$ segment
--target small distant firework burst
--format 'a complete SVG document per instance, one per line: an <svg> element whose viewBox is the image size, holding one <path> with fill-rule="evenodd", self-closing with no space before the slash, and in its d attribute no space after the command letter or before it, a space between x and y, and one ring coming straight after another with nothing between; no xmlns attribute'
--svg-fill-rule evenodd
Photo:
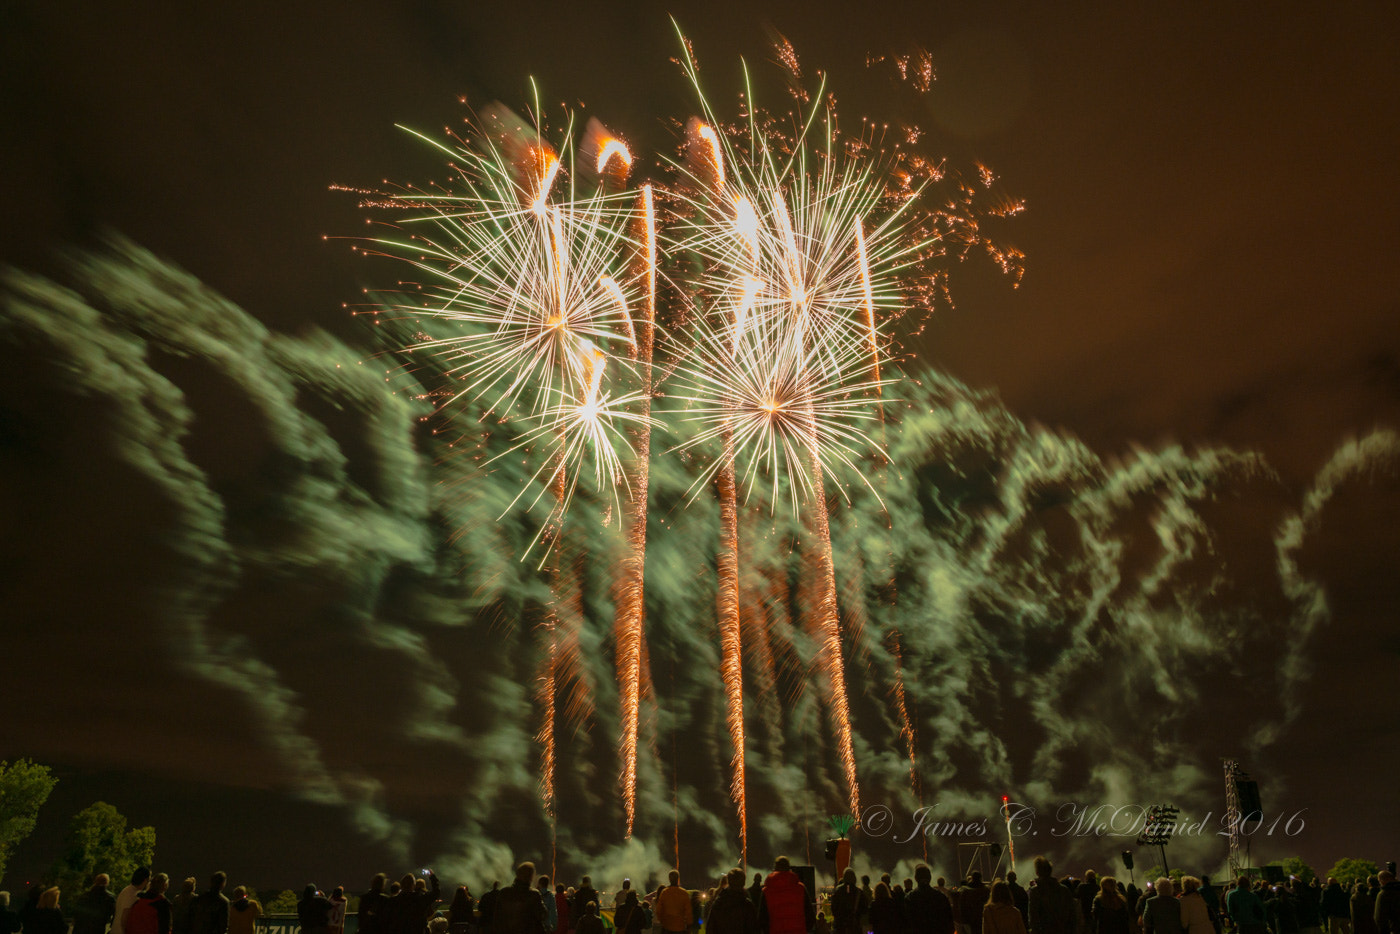
<svg viewBox="0 0 1400 934"><path fill-rule="evenodd" d="M814 546L803 549L815 598L808 627L816 641L850 812L858 820L859 803L826 492L853 474L869 485L862 461L882 464L881 357L893 355L892 324L948 301L947 266L979 247L1015 282L1020 280L1022 255L983 233L981 219L1015 215L1023 205L989 192L996 176L982 165L971 182L917 150L921 129L911 126L842 135L824 82L808 91L792 43L774 32L774 52L799 110L779 117L756 106L747 68L742 119L720 121L702 92L690 43L681 35L681 64L697 96L701 113L686 126L683 157L669 162L670 191L628 187L635 156L625 143L591 119L576 159L571 116L556 142L546 138L538 102L529 122L494 104L479 115L467 137L437 144L454 170L452 185L379 194L365 204L400 210L396 236L374 239L370 249L408 261L425 280L397 308L423 325L412 350L432 355L452 381L450 391L434 394L443 409L485 412L484 433L505 432L507 452L533 464L535 499L552 496L544 567L554 596L541 627L546 660L540 679L542 788L545 811L553 818L556 700L576 664L582 611L578 588L553 555L575 488L583 476L618 505L627 550L614 569L615 634L620 705L619 776L629 836L636 816L636 764L644 639L644 581L652 396L663 381L689 434L676 448L704 452L692 497L714 480L720 507L717 614L742 862L747 846L739 531L740 505L762 490L774 511L783 492L807 523ZM695 273L675 282L677 327L665 335L657 322L657 267L665 254L690 256ZM934 79L932 58L921 50L889 59L905 86L924 94ZM916 790L916 762L896 632L894 698ZM653 380L653 348L668 354ZM658 221L658 199L676 208ZM575 693L570 708L592 708Z"/></svg>

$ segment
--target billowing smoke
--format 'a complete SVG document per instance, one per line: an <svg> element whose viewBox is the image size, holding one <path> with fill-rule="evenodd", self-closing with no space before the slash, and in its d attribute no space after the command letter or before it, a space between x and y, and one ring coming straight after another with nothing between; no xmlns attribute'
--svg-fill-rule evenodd
<svg viewBox="0 0 1400 934"><path fill-rule="evenodd" d="M647 577L647 647L636 838L622 840L609 565L621 548L612 504L579 496L560 545L586 618L561 741L556 828L539 805L534 685L541 656L534 629L551 594L527 549L540 527L526 454L493 460L489 425L437 420L411 373L322 333L278 334L153 256L117 240L104 252L76 257L66 285L14 270L5 275L0 327L0 593L17 653L40 659L57 647L88 675L77 691L52 691L42 666L13 666L11 685L89 733L21 723L8 728L15 746L110 767L139 766L214 784L276 788L337 809L381 852L478 879L526 856L604 877L655 878L676 853L696 873L728 865L738 853L714 621L716 509L710 496L687 497L696 466L654 443ZM888 399L890 464L865 464L874 492L849 477L850 500L833 503L833 525L862 795L871 821L856 843L862 858L886 865L924 857L913 814L922 803L940 820L995 823L1001 793L1034 808L1047 837L1062 806L1172 804L1219 817L1220 756L1263 753L1298 715L1308 636L1328 620L1327 594L1297 557L1337 490L1400 457L1396 436L1383 431L1342 447L1299 502L1257 453L1169 446L1105 460L1068 434L1020 422L993 396L929 372ZM744 513L741 531L751 861L764 864L779 851L820 862L824 820L846 799L805 619L804 530L765 501ZM897 665L903 676L920 780L916 794L892 693ZM135 748L97 739L157 718L169 741ZM1177 843L1213 868L1223 853L1211 834ZM955 838L928 836L928 858L951 872ZM1100 852L1103 840L1070 834L1054 842L1059 852Z"/></svg>

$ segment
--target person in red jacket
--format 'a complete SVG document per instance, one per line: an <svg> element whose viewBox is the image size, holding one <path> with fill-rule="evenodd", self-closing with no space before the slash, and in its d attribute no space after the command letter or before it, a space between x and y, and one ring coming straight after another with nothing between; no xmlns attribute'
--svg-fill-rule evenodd
<svg viewBox="0 0 1400 934"><path fill-rule="evenodd" d="M802 882L792 870L788 857L780 856L775 861L774 870L765 880L759 921L761 929L768 934L808 934L815 922L815 908Z"/></svg>
<svg viewBox="0 0 1400 934"><path fill-rule="evenodd" d="M554 934L567 934L570 930L570 906L566 886L560 882L555 888L555 896L557 924Z"/></svg>
<svg viewBox="0 0 1400 934"><path fill-rule="evenodd" d="M157 873L151 877L146 891L140 894L136 902L130 910L124 930L128 934L171 934L172 926L172 917L171 906L165 895L168 885L168 876L164 873Z"/></svg>

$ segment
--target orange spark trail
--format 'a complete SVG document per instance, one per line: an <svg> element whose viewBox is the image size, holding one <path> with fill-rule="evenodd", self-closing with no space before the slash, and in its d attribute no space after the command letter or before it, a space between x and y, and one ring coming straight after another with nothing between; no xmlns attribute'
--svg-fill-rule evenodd
<svg viewBox="0 0 1400 934"><path fill-rule="evenodd" d="M897 629L891 629L889 633L890 648L894 661L894 680L893 691L900 724L900 735L905 741L909 764L910 786L917 802L922 807L922 793L918 777L917 762L916 737L908 708L904 685L901 634ZM924 849L924 856L927 861L927 842L925 834Z"/></svg>
<svg viewBox="0 0 1400 934"><path fill-rule="evenodd" d="M555 605L546 608L545 631L547 643L546 670L541 683L541 702L544 709L543 723L537 738L542 748L541 789L544 807L553 828L555 791L554 778L556 764L555 737L557 678L559 659L559 620ZM553 530L556 540L550 543L547 574L551 592L556 602L559 591L558 559L556 554L557 538L562 532L562 515L566 492L565 468L561 450L560 460L550 481L559 521ZM560 218L556 211L550 226L550 238L554 261L552 265L556 281L557 315L560 327L565 326L565 288L562 261L562 234ZM548 219L545 203L548 193L545 177L552 179L553 171L557 170L558 160L551 155L545 155L545 168L533 210L543 219Z"/></svg>
<svg viewBox="0 0 1400 934"><path fill-rule="evenodd" d="M724 461L717 475L717 482L720 505L720 549L717 558L718 589L717 608L721 648L721 674L726 692L726 720L734 746L731 793L737 807L740 827L741 865L746 865L747 833L745 765L745 739L738 568L738 518L733 446L730 431L724 434Z"/></svg>
<svg viewBox="0 0 1400 934"><path fill-rule="evenodd" d="M634 433L634 457L627 480L631 498L624 514L625 534L629 549L620 564L615 586L617 665L622 707L621 740L622 775L621 779L626 817L626 836L631 837L635 818L637 753L645 613L644 584L648 498L650 426L644 419ZM650 184L643 186L640 201L641 222L643 226L643 262L647 285L643 318L637 323L632 351L638 360L642 384L642 415L650 415L650 407L655 314L656 238L653 193Z"/></svg>
<svg viewBox="0 0 1400 934"><path fill-rule="evenodd" d="M557 643L555 639L556 622L552 608L547 608L545 625L547 642L547 656L544 673L541 678L538 697L543 709L542 725L536 737L541 746L541 794L545 813L553 824L554 815L554 781L555 759L554 736Z"/></svg>
<svg viewBox="0 0 1400 934"><path fill-rule="evenodd" d="M558 632L559 621L555 605L552 601L545 609L544 627L546 646L546 655L544 671L540 679L538 698L543 710L542 725L536 737L541 747L541 793L544 808L553 828L554 822L555 786L554 782L556 763L555 736L557 677L559 658ZM551 489L558 509L562 509L565 493L565 470L562 455L551 479ZM554 548L558 542L551 542L547 572L552 593L557 595L559 588L558 560ZM556 537L561 530L561 525L555 525L551 531Z"/></svg>
<svg viewBox="0 0 1400 934"><path fill-rule="evenodd" d="M898 629L891 629L889 635L891 649L895 664L894 673L894 693L900 725L900 736L905 740L910 767L911 788L918 794L918 780L916 750L916 739L908 709L904 686L901 638Z"/></svg>
<svg viewBox="0 0 1400 934"><path fill-rule="evenodd" d="M741 858L740 865L747 865L746 744L743 703L742 649L739 580L738 504L732 432L727 423L722 432L723 454L716 480L721 522L717 570L716 610L721 647L721 674L726 694L726 719L733 746L731 796L735 803L739 824ZM696 135L707 142L715 172L714 185L717 195L724 191L725 177L721 143L715 130L705 123L696 128ZM735 220L741 237L751 244L756 258L757 218L747 200L741 198L735 206L738 213ZM737 344L742 315L747 316L747 305L742 313L732 312L729 320Z"/></svg>
<svg viewBox="0 0 1400 934"><path fill-rule="evenodd" d="M860 818L859 795L845 676L836 592L834 564L822 469L817 453L814 417L811 421L813 437L809 440L809 465L813 490L812 522L818 545L814 571L816 590L816 626L821 646L820 655L828 676L831 712L839 757L846 777L851 812L858 822Z"/></svg>

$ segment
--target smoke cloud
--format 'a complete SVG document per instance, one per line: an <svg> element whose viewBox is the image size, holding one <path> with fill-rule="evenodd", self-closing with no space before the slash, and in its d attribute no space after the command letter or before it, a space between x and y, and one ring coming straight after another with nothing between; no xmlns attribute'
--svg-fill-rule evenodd
<svg viewBox="0 0 1400 934"><path fill-rule="evenodd" d="M561 730L556 828L539 807L534 685L542 652L533 629L551 595L527 550L542 516L511 503L535 473L524 457L493 459L491 425L440 421L421 398L432 386L431 362L413 373L322 333L279 334L149 253L115 238L107 250L75 257L65 284L13 270L4 275L0 331L0 589L16 651L39 659L59 644L84 681L57 691L41 665L14 668L15 690L43 701L63 730L22 722L5 726L5 745L86 764L141 768L210 783L279 790L340 809L368 844L395 861L430 861L464 878L501 877L521 857L604 878L654 879L679 854L692 873L719 871L738 856L714 618L716 508L710 496L687 497L697 466L654 445L647 575L647 643L636 838L622 841L609 567L622 548L610 503L581 494L564 532L585 618L574 686L590 703ZM1067 433L1021 422L994 395L927 372L889 398L889 465L864 465L877 495L849 477L850 500L833 504L833 528L863 803L888 810L889 826L857 832L858 866L923 859L922 841L907 839L921 805L943 820L987 821L996 840L1001 793L1034 808L1047 832L1064 806L1167 804L1219 816L1220 755L1265 756L1299 717L1310 642L1330 618L1327 589L1300 556L1340 489L1393 477L1400 441L1388 430L1343 445L1302 494L1289 490L1257 452L1169 445L1104 458ZM804 538L800 521L753 506L741 523L751 861L762 865L779 853L820 862L823 818L843 810L844 785L816 673L817 641L805 628ZM917 791L891 691L900 669L916 741ZM104 738L156 720L171 738L155 747L106 742ZM1218 837L1181 839L1178 854L1219 864ZM957 866L951 839L928 837L928 857L947 873ZM1066 834L1054 844L1062 854L1098 854L1103 840Z"/></svg>

